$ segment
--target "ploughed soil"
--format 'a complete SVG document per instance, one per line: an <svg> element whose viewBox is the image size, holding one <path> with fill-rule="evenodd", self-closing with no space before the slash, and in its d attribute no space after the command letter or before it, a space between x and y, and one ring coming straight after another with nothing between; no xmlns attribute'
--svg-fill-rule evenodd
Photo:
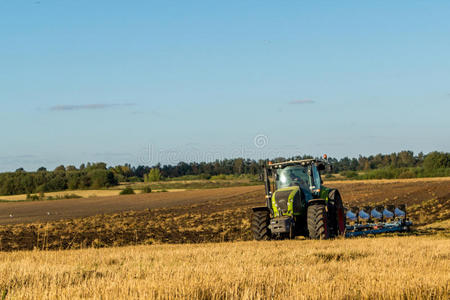
<svg viewBox="0 0 450 300"><path fill-rule="evenodd" d="M263 186L238 187L163 193L158 193L77 199L10 203L0 203L0 251L27 249L67 249L89 247L120 246L134 244L214 242L251 239L249 230L251 207L265 205ZM436 222L448 220L450 216L450 178L436 179L386 180L329 182L324 185L339 189L346 206L358 206L382 204L407 204L409 216L417 227ZM413 234L427 234L426 230L417 229ZM449 229L442 229L447 236Z"/></svg>
<svg viewBox="0 0 450 300"><path fill-rule="evenodd" d="M11 224L41 222L45 222L64 219L78 218L92 216L100 214L108 214L129 211L141 211L147 209L169 208L203 204L205 209L212 203L231 203L239 205L241 200L245 198L256 200L263 199L264 192L264 188L260 186L250 186L246 187L238 187L171 192L163 192L144 194L111 196L40 201L22 202L6 202L0 203L0 225L7 224Z"/></svg>

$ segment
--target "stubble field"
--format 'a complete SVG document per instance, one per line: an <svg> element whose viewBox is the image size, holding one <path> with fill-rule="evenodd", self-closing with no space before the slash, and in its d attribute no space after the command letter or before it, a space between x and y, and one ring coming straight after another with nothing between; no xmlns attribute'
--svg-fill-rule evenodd
<svg viewBox="0 0 450 300"><path fill-rule="evenodd" d="M59 251L41 251L0 253L0 289L8 299L77 299L81 298L100 299L397 299L449 299L450 239L436 237L390 237L322 241L302 240L259 242L210 243L204 244L135 246L112 248Z"/></svg>

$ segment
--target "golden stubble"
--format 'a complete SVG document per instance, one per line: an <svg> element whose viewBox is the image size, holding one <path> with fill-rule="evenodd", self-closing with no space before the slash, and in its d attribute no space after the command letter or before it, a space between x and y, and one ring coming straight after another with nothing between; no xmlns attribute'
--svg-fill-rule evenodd
<svg viewBox="0 0 450 300"><path fill-rule="evenodd" d="M323 241L306 240L196 244L133 246L112 248L59 251L25 251L0 253L0 293L7 291L6 299L76 299L81 298L104 299L170 299L174 298L193 299L319 299L448 299L450 278L450 242L448 238L435 236L415 237L404 237L358 238Z"/></svg>

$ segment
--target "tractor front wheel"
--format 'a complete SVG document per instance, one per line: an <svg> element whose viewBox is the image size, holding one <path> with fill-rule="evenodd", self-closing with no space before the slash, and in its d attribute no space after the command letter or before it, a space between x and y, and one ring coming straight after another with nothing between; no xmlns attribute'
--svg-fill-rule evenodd
<svg viewBox="0 0 450 300"><path fill-rule="evenodd" d="M326 205L321 203L314 203L309 205L307 209L307 223L309 234L310 239L329 239L328 221L326 207Z"/></svg>
<svg viewBox="0 0 450 300"><path fill-rule="evenodd" d="M264 210L259 210L261 211L254 211L252 215L251 225L251 229L253 236L254 240L269 240L270 238L270 231L269 227L270 221L270 216L269 212Z"/></svg>

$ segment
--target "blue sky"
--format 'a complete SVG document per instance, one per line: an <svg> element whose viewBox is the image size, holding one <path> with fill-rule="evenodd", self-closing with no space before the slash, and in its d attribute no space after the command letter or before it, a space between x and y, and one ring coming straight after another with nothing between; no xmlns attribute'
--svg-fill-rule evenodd
<svg viewBox="0 0 450 300"><path fill-rule="evenodd" d="M240 156L255 158L307 154L339 157L395 152L408 149L417 152L450 151L450 1L442 1L96 1L34 1L0 0L0 135L0 171L7 171L22 167L31 171L41 166L52 168L60 164L78 164L89 161L102 161L112 164L134 164L176 163L181 160L207 161Z"/></svg>

